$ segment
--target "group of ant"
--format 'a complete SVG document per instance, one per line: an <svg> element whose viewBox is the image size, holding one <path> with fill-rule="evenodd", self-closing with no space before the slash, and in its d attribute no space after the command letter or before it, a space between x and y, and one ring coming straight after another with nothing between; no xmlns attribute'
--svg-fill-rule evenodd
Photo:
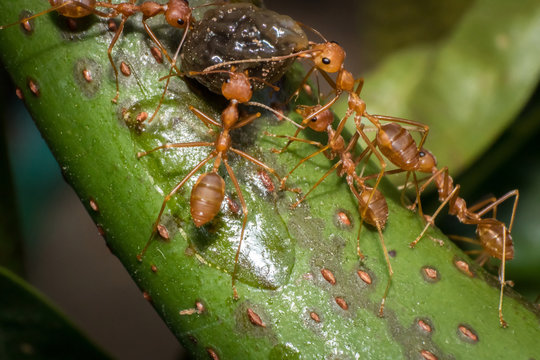
<svg viewBox="0 0 540 360"><path fill-rule="evenodd" d="M505 285L505 262L513 258L513 244L511 235L519 194L516 189L498 198L493 197L471 207L459 195L460 185L455 185L447 167L438 168L435 157L423 147L430 127L418 122L395 117L368 113L360 94L363 86L363 79L354 77L344 66L345 51L338 43L328 41L318 32L300 23L321 38L320 42L309 42L306 48L289 54L260 59L236 59L209 66L201 71L188 71L183 74L203 76L217 73L227 75L220 92L229 102L219 121L193 107L189 109L208 127L214 126L220 128L215 140L160 145L152 150L136 154L140 158L160 149L177 148L212 147L212 151L202 160L165 196L148 242L137 258L141 260L150 242L160 227L160 221L168 201L198 172L213 159L212 171L201 174L193 186L190 201L191 214L197 228L206 224L218 214L225 196L225 181L218 172L222 162L235 188L242 208L243 220L232 276L233 297L238 297L235 284L239 257L248 217L248 209L236 176L227 159L231 152L266 170L278 179L281 189L288 189L286 183L291 174L303 164L321 153L331 160L338 159L334 164L292 207L296 207L334 171L341 177L345 177L348 187L358 203L360 223L357 239L357 253L360 258L364 257L360 249L360 235L363 221L376 228L385 257L389 276L378 314L383 317L385 303L391 284L393 272L383 234L389 214L385 197L377 188L385 174L407 173L401 197L403 205L412 210L418 209L426 223L422 232L410 244L411 248L417 245L443 208L448 204L448 212L462 223L476 226L477 240L460 237L455 238L480 245L478 261L482 266L491 256L501 260L500 280L499 319L501 326L507 326L502 313L503 294ZM319 148L303 159L284 177L280 177L274 169L252 156L234 147L230 132L243 127L258 119L260 112L240 118L239 104L258 105L267 110L273 110L267 105L251 102L254 81L276 88L263 78L250 77L248 71L239 71L238 66L245 63L260 64L279 61L290 60L308 60L311 66L295 94L304 88L314 74L319 74L330 85L332 98L323 105L301 105L296 109L303 119L299 124L284 116L298 127L292 136L267 134L274 137L287 139L287 143L276 153L282 153L294 142L302 142ZM107 51L116 79L115 103L119 96L118 73L111 54L128 18L138 13L142 13L142 22L147 33L171 63L170 75L167 79L167 85L173 74L182 75L176 66L177 58L187 34L197 24L187 0L169 0L164 6L148 0L137 6L134 0L116 4L91 0L49 0L51 7L46 10L12 24L0 27L0 29L23 23L50 12L55 11L68 18L77 18L93 14L105 18L122 17L121 21ZM170 57L165 48L145 21L161 13L169 25L184 30L182 40L174 56ZM421 195L432 182L437 189L440 205L432 216L422 214ZM515 198L509 226L496 218L497 207L509 198ZM348 95L348 107L346 113L335 127L331 108L342 95ZM308 127L317 132L327 132L328 140L326 144L298 137L299 132ZM365 164L373 154L380 164L380 171L374 174L364 175ZM412 204L406 204L405 195L410 177L417 197ZM352 116L356 130L347 142L342 133L346 124ZM374 127L376 134L373 140L368 137L364 118ZM365 149L358 154L354 154L360 139L365 143ZM418 144L412 135L413 130L422 135ZM429 174L425 179L419 179L417 173ZM235 6L213 3L202 6ZM388 161L396 168L387 171ZM152 121L159 107L148 121Z"/></svg>

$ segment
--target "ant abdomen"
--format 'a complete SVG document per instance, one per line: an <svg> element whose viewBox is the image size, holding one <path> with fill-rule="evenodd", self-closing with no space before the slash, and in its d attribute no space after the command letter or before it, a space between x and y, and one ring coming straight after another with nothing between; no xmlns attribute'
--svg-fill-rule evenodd
<svg viewBox="0 0 540 360"><path fill-rule="evenodd" d="M77 0L76 2L65 0L49 0L51 7L56 7L61 6L56 11L62 15L69 18L79 18L87 16L93 13L93 9L95 8L96 0ZM66 2L70 2L68 5L60 6ZM78 4L86 5L83 7Z"/></svg>
<svg viewBox="0 0 540 360"><path fill-rule="evenodd" d="M382 230L385 227L388 216L388 206L385 198L379 190L366 186L360 195L359 204L360 213L365 215L364 216L363 220L367 223Z"/></svg>
<svg viewBox="0 0 540 360"><path fill-rule="evenodd" d="M224 198L225 192L225 183L222 177L215 172L201 174L191 192L190 207L191 215L196 226L199 227L206 224L214 218L220 210L221 204Z"/></svg>
<svg viewBox="0 0 540 360"><path fill-rule="evenodd" d="M405 130L402 126L396 123L383 124L377 135L377 143L380 150L383 155L394 164L404 170L409 171L416 170L418 165L419 159L417 146L409 131Z"/></svg>
<svg viewBox="0 0 540 360"><path fill-rule="evenodd" d="M505 260L512 260L514 256L514 250L512 238L510 232L505 224L495 219L485 219L479 223L476 232L477 232L477 236L484 250L491 256L502 260L503 248L505 249ZM505 240L505 246L503 247L503 241Z"/></svg>

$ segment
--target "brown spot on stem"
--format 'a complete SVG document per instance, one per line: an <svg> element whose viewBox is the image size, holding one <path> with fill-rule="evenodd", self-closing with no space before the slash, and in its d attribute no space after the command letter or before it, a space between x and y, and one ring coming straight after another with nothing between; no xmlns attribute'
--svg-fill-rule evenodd
<svg viewBox="0 0 540 360"><path fill-rule="evenodd" d="M459 270L466 275L472 278L474 275L471 271L468 263L462 260L458 259L457 258L454 262L454 264L457 268Z"/></svg>
<svg viewBox="0 0 540 360"><path fill-rule="evenodd" d="M272 180L267 172L259 168L258 173L263 185L269 193L270 192L274 192L275 190L275 186Z"/></svg>
<svg viewBox="0 0 540 360"><path fill-rule="evenodd" d="M397 254L396 250L389 250L388 253L389 256L393 258L395 258Z"/></svg>
<svg viewBox="0 0 540 360"><path fill-rule="evenodd" d="M357 273L360 278L368 285L372 283L372 281L371 277L367 272L360 270L358 270Z"/></svg>
<svg viewBox="0 0 540 360"><path fill-rule="evenodd" d="M345 212L340 211L340 212L337 213L337 220L344 226L345 226L349 227L351 224L351 222L349 218Z"/></svg>
<svg viewBox="0 0 540 360"><path fill-rule="evenodd" d="M438 360L438 359L434 354L427 350L421 350L420 353L424 359L429 360Z"/></svg>
<svg viewBox="0 0 540 360"><path fill-rule="evenodd" d="M41 96L40 95L40 91L39 87L35 81L29 78L27 81L27 84L29 88L33 95L34 95L37 97Z"/></svg>
<svg viewBox="0 0 540 360"><path fill-rule="evenodd" d="M419 327L422 331L430 333L431 331L432 333L432 327L428 323L421 319L417 321L417 323Z"/></svg>
<svg viewBox="0 0 540 360"><path fill-rule="evenodd" d="M240 212L240 207L238 203L229 196L226 196L227 203L230 211L234 214L238 215Z"/></svg>
<svg viewBox="0 0 540 360"><path fill-rule="evenodd" d="M252 324L265 328L266 328L266 324L261 320L260 316L256 313L250 308L247 309L247 314L249 319Z"/></svg>
<svg viewBox="0 0 540 360"><path fill-rule="evenodd" d="M336 284L336 280L334 275L330 270L323 268L321 271L321 273L325 280L331 284L331 285L335 285Z"/></svg>
<svg viewBox="0 0 540 360"><path fill-rule="evenodd" d="M469 342L474 343L478 342L478 337L476 333L471 328L464 325L459 325L458 327L459 333L461 338Z"/></svg>
<svg viewBox="0 0 540 360"><path fill-rule="evenodd" d="M25 99L24 98L24 96L21 89L17 87L15 91L17 97L21 100Z"/></svg>
<svg viewBox="0 0 540 360"><path fill-rule="evenodd" d="M156 265L152 264L151 267L151 271L155 273L159 270L158 269Z"/></svg>
<svg viewBox="0 0 540 360"><path fill-rule="evenodd" d="M158 223L157 230L161 238L165 239L163 240L168 240L170 239L169 234L167 228L163 225Z"/></svg>
<svg viewBox="0 0 540 360"><path fill-rule="evenodd" d="M104 228L98 225L97 228L98 232L101 236L105 236L105 230L103 229Z"/></svg>
<svg viewBox="0 0 540 360"><path fill-rule="evenodd" d="M93 80L91 71L87 69L84 69L82 72L84 80L88 82L92 82L92 80Z"/></svg>
<svg viewBox="0 0 540 360"><path fill-rule="evenodd" d="M197 344L198 343L198 339L193 335L188 335L188 338L193 344Z"/></svg>
<svg viewBox="0 0 540 360"><path fill-rule="evenodd" d="M108 22L107 27L108 25L108 30L112 32L116 32L117 30L117 25L114 19L109 19Z"/></svg>
<svg viewBox="0 0 540 360"><path fill-rule="evenodd" d="M435 282L439 281L440 277L440 275L438 271L434 268L429 266L426 266L422 268L421 272L424 277L425 280L429 282Z"/></svg>
<svg viewBox="0 0 540 360"><path fill-rule="evenodd" d="M336 296L335 301L343 310L348 310L348 305L346 301L341 297L337 297Z"/></svg>
<svg viewBox="0 0 540 360"><path fill-rule="evenodd" d="M193 308L182 310L178 313L181 315L185 315L202 314L205 310L205 308L202 302L198 301L195 303L195 307Z"/></svg>
<svg viewBox="0 0 540 360"><path fill-rule="evenodd" d="M318 314L315 312L310 312L310 316L314 321L318 323L320 322L320 318Z"/></svg>
<svg viewBox="0 0 540 360"><path fill-rule="evenodd" d="M212 360L219 360L219 357L214 349L210 348L208 348L206 349L209 355Z"/></svg>
<svg viewBox="0 0 540 360"><path fill-rule="evenodd" d="M141 123L145 121L148 117L148 113L144 111L142 112L140 112L136 117L137 122Z"/></svg>
<svg viewBox="0 0 540 360"><path fill-rule="evenodd" d="M90 198L89 203L90 207L93 211L98 212L99 210L99 208L96 202L93 198Z"/></svg>
<svg viewBox="0 0 540 360"><path fill-rule="evenodd" d="M33 29L31 25L30 21L26 21L21 23L21 26L25 32L30 33L34 30Z"/></svg>
<svg viewBox="0 0 540 360"><path fill-rule="evenodd" d="M152 300L152 299L148 292L144 291L143 294L144 299L148 301L149 302L153 301Z"/></svg>
<svg viewBox="0 0 540 360"><path fill-rule="evenodd" d="M163 56L161 50L157 47L155 46L151 48L151 53L157 62L161 64L162 62L163 64Z"/></svg>
<svg viewBox="0 0 540 360"><path fill-rule="evenodd" d="M122 61L120 65L120 69L123 75L124 74L126 76L130 76L131 74L131 70L128 64L123 61Z"/></svg>

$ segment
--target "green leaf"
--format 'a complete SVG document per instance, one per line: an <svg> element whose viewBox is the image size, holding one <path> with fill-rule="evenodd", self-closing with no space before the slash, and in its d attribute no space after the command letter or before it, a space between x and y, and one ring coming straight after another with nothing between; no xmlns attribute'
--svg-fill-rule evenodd
<svg viewBox="0 0 540 360"><path fill-rule="evenodd" d="M108 359L109 357L88 340L66 318L39 293L7 269L0 267L0 322L0 357L4 359Z"/></svg>
<svg viewBox="0 0 540 360"><path fill-rule="evenodd" d="M537 85L540 72L540 65L537 60L540 55L540 46L536 37L540 30L540 8L538 0L528 0L524 2L490 1L475 1L444 38L434 44L421 44L410 46L391 55L372 73L367 76L363 95L368 105L368 111L412 119L430 125L431 130L425 146L436 154L441 165L447 165L453 173L458 173L469 165L485 151L514 119L531 95Z"/></svg>
<svg viewBox="0 0 540 360"><path fill-rule="evenodd" d="M213 138L187 107L193 106L216 118L227 103L197 86L173 78L172 87L157 119L142 131L128 127L142 110L151 113L160 98L162 85L157 79L169 73L167 66L155 62L148 47L151 43L135 18L112 52L117 64L124 60L131 67L132 76L120 75L120 99L118 105L111 104L116 89L106 51L111 38L105 23L95 17L80 23L76 32L63 26L65 20L53 15L35 19L31 36L16 28L0 31L1 59L24 94L26 103L62 169L104 235L113 254L117 256L180 341L198 358L207 358L210 351L222 358L381 358L418 357L427 351L441 358L538 357L538 316L510 290L505 293L504 315L511 327L502 330L497 314L499 288L493 277L478 267L437 230L429 230L428 235L444 241L443 246L427 237L412 251L408 245L422 230L423 219L402 207L397 190L386 182L380 186L387 198L390 214L384 233L385 242L393 255L390 260L395 273L387 300L384 319L376 316L389 274L376 230L364 226L360 242L367 259L360 263L356 254L356 238L360 220L354 199L343 179L332 175L317 188L300 208L290 211L293 194L269 190L255 166L231 155L231 166L236 173L250 213L239 263L238 302L232 299L231 275L242 219L225 203L219 216L210 224L198 230L192 223L187 202L195 176L168 203L162 220L171 235L168 243L155 237L141 263L135 259L146 243L164 197L208 152L208 148L172 149L153 153L138 160L135 154L166 142L207 141ZM295 143L288 152L278 157L269 150L282 142L262 135L264 130L279 134L292 134L293 127L266 114L251 126L235 131L234 144L284 174L314 149ZM290 182L306 191L332 164L322 156L297 170ZM171 49L180 35L153 20L148 22ZM0 24L16 19L20 9L0 3ZM40 1L20 1L21 8L38 10ZM466 275L455 266L456 259L469 263L470 273ZM226 173L222 173L228 183L226 192L233 200L237 196ZM337 281L333 285L322 276L323 269L331 271ZM338 220L342 212L348 216L352 226L345 226ZM358 269L371 276L371 285L359 278ZM40 90L36 97L29 88L30 79ZM81 72L91 70L93 81L86 81ZM433 279L426 276L426 266L436 275ZM269 103L268 94L262 94L258 100Z"/></svg>

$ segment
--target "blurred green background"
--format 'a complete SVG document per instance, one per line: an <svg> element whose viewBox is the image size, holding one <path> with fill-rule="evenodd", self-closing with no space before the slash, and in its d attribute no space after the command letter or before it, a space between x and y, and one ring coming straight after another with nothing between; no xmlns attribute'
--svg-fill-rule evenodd
<svg viewBox="0 0 540 360"><path fill-rule="evenodd" d="M2 74L2 134L5 139L11 174L2 168L2 196L7 202L12 194L15 201L3 209L3 219L10 231L9 235L24 238L24 273L30 282L45 293L97 342L117 358L149 358L170 359L182 357L182 352L176 340L147 303L115 257L110 255L96 228L73 192L63 180L59 169L24 108L6 74ZM450 1L421 0L417 1L384 0L376 1L336 0L330 3L326 1L298 1L266 0L267 7L290 16L321 31L328 39L338 41L347 51L346 67L359 76L366 76L365 94L367 99L378 96L370 87L370 78L392 80L378 69L381 64L409 49L435 49L455 32L457 27L476 3L462 0ZM499 196L517 187L521 195L513 234L516 256L507 266L507 278L516 282L515 289L533 301L540 293L540 222L536 217L540 212L540 160L537 140L540 124L540 93L536 88L538 72L530 74L530 82L536 90L529 91L528 98L516 113L505 121L504 132L489 136L483 149L467 156L452 173L457 183L462 184L462 195L471 205L491 194ZM474 236L474 228L461 226L450 217L441 217L438 222L445 233ZM455 150L464 146L455 140L431 142L427 146L436 145L438 159L453 159ZM436 198L427 196L425 203L428 214L437 206ZM500 220L509 220L509 207L503 207L500 212ZM482 139L482 128L475 127L473 138ZM377 112L397 116L405 114L387 112L377 107ZM451 139L461 135L438 133ZM16 192L9 191L11 179ZM495 272L497 262L491 265ZM402 78L395 78L398 85ZM539 49L530 49L533 54ZM84 286L91 283L92 289Z"/></svg>

